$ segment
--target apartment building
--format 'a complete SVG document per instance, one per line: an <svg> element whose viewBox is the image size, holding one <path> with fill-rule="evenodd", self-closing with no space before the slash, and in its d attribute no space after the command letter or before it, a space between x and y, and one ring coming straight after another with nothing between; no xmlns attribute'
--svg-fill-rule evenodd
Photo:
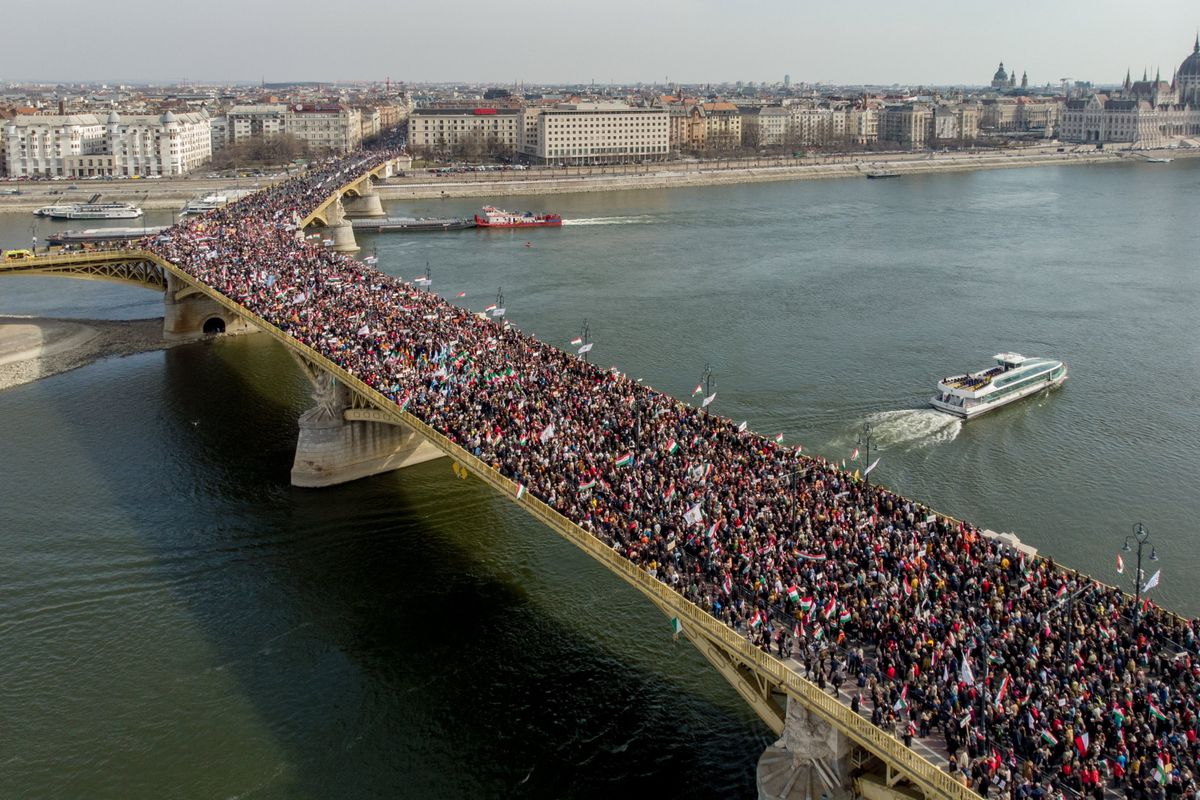
<svg viewBox="0 0 1200 800"><path fill-rule="evenodd" d="M468 150L477 150L481 153L510 154L518 151L519 139L524 139L520 109L514 108L420 108L410 113L408 123L408 145L413 148L429 150L435 153L447 155Z"/></svg>
<svg viewBox="0 0 1200 800"><path fill-rule="evenodd" d="M520 152L525 158L542 163L595 164L666 159L670 148L670 117L666 110L659 108L636 108L616 103L563 103L550 108L523 109L519 126L522 133Z"/></svg>
<svg viewBox="0 0 1200 800"><path fill-rule="evenodd" d="M210 120L205 112L176 114L169 111L161 115L122 115L113 111L102 121L95 114L19 116L5 122L3 133L7 173L11 176L75 177L106 176L162 176L185 175L211 158L212 148Z"/></svg>

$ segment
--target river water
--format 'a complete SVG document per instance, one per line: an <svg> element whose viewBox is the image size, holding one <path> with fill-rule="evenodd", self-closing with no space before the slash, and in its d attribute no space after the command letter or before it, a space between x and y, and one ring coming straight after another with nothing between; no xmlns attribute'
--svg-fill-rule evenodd
<svg viewBox="0 0 1200 800"><path fill-rule="evenodd" d="M288 484L297 413L308 404L305 383L282 349L260 337L238 337L108 361L0 393L0 797L444 797L753 796L753 766L770 735L733 692L646 600L475 481L458 479L443 461L326 490L293 490ZM434 290L479 310L501 291L512 323L562 347L589 322L594 360L686 397L710 363L718 396L713 409L818 454L847 459L864 422L872 422L878 481L989 528L1009 531L1069 564L1112 581L1114 556L1133 522L1145 522L1161 555L1160 602L1194 615L1200 604L1189 578L1200 568L1200 504L1194 490L1200 440L1200 160L1169 164L1059 167L945 175L494 199L495 205L560 211L570 222L560 230L359 236L384 270L410 278L430 266ZM940 375L984 366L1001 349L1065 359L1072 375L1066 386L963 425L923 407ZM0 284L0 312L125 319L161 314L156 295L100 283L9 278ZM436 200L392 204L394 214L465 215L484 200ZM30 216L0 215L0 243L19 247L30 241Z"/></svg>

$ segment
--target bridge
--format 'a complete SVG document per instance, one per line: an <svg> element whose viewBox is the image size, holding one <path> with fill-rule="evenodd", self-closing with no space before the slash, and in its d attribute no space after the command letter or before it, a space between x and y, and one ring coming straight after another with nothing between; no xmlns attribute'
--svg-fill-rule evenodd
<svg viewBox="0 0 1200 800"><path fill-rule="evenodd" d="M297 191L271 187L260 205L251 198L126 250L41 256L0 264L0 275L40 275L111 281L164 293L164 335L173 338L256 331L273 338L299 363L312 384L315 406L302 414L292 479L295 486L323 487L446 456L648 597L780 738L759 760L758 787L763 798L910 797L966 799L977 795L944 768L944 750L930 737L907 745L868 716L908 710L909 677L889 674L892 666L913 666L866 635L884 625L928 631L928 602L959 577L948 573L929 581L917 568L949 542L951 552L1012 558L988 573L1021 597L1046 598L1045 643L1052 639L1049 621L1064 590L1095 604L1124 602L1118 591L1022 555L979 538L974 529L735 426L527 338L496 319L473 314L311 243L307 229L335 226L345 198L370 198L370 181L395 162L378 161L354 175L306 176ZM966 710L965 735L1009 722L1004 700L1017 665L989 685L986 674L1000 647L967 637L969 625L990 630L991 611L980 620L964 607L959 640L950 632L949 645L909 641L906 646L935 657L915 662L935 671L941 653L942 682L956 715ZM848 557L854 540L866 541L879 528L891 551L907 548L899 583L875 572L870 588L829 581L824 563ZM864 641L876 649L861 666L879 685L856 709L835 681L832 692L805 677L804 653L819 652L817 669L830 654L845 666L849 649ZM563 401L548 388L549 375L562 376L601 409L559 413ZM800 585L770 587L750 566L776 560L799 564L786 574ZM624 450L615 460L582 451L579 443L596 442L601 430ZM758 506L737 506L740 494L757 491L753 467L772 482ZM622 497L635 505L624 513L592 514ZM797 474L813 511L797 511ZM760 633L770 628L797 643L785 647ZM1180 636L1187 621L1154 617ZM871 501L857 510L843 502L852 493ZM684 464L676 455L681 446L698 455ZM248 234L243 224L250 214L263 214ZM669 435L696 432L690 444ZM1083 651L1068 639L1067 655ZM501 431L499 420L522 422Z"/></svg>

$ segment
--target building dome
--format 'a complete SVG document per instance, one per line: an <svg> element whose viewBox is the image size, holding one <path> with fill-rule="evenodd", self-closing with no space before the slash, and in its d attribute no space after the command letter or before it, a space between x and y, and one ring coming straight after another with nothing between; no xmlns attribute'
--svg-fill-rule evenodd
<svg viewBox="0 0 1200 800"><path fill-rule="evenodd" d="M1200 35L1198 35L1193 52L1182 63L1178 71L1178 77L1191 77L1200 78Z"/></svg>
<svg viewBox="0 0 1200 800"><path fill-rule="evenodd" d="M160 122L167 124L176 122L176 117L172 111L168 110L160 117Z"/></svg>
<svg viewBox="0 0 1200 800"><path fill-rule="evenodd" d="M114 110L109 113L105 124L120 124L120 115Z"/></svg>
<svg viewBox="0 0 1200 800"><path fill-rule="evenodd" d="M993 81L1008 81L1008 75L1004 67L1003 62L1000 62L999 67L993 77Z"/></svg>

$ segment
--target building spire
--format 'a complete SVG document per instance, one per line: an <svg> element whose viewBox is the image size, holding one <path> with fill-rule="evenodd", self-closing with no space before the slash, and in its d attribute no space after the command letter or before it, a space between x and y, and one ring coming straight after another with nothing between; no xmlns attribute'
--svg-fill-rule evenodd
<svg viewBox="0 0 1200 800"><path fill-rule="evenodd" d="M1124 83L1124 88L1127 92L1131 87L1132 83L1131 78L1131 69L1127 67L1127 72Z"/></svg>

